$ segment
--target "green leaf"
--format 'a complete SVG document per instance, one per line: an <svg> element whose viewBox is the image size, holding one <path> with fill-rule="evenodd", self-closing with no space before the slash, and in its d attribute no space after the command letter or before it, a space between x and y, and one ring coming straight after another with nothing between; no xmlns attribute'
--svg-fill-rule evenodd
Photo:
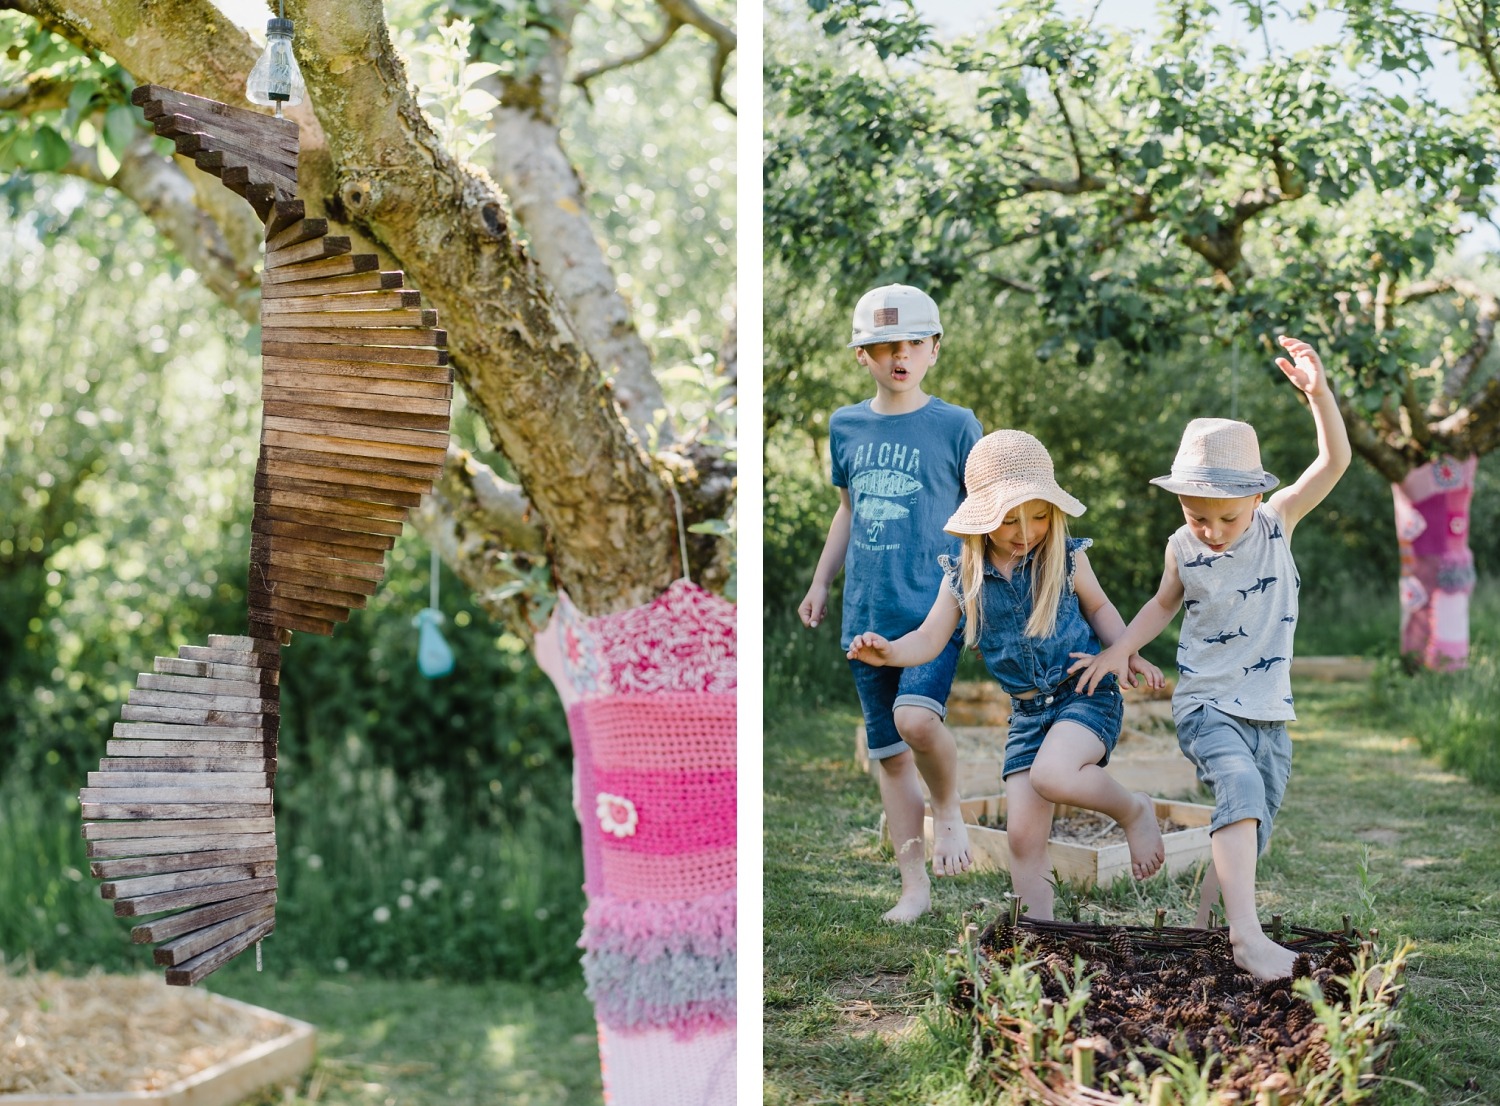
<svg viewBox="0 0 1500 1106"><path fill-rule="evenodd" d="M71 147L65 138L51 125L45 124L38 127L33 137L33 148L30 166L34 171L55 172L65 168L71 157Z"/></svg>
<svg viewBox="0 0 1500 1106"><path fill-rule="evenodd" d="M137 131L137 114L133 107L123 104L116 104L109 107L105 113L103 141L117 161L123 158L124 153Z"/></svg>

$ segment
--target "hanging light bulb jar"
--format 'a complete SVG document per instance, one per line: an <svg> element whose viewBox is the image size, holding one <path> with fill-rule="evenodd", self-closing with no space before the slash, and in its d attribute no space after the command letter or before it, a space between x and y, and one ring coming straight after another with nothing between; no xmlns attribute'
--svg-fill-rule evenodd
<svg viewBox="0 0 1500 1106"><path fill-rule="evenodd" d="M275 107L276 116L281 117L283 104L294 105L301 103L306 95L305 83L292 51L293 21L285 18L273 18L268 21L266 48L249 75L245 93L250 102Z"/></svg>

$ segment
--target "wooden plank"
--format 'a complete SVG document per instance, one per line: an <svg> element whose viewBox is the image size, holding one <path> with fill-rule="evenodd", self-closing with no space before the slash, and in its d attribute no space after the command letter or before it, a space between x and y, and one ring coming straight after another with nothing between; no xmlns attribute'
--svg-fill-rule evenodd
<svg viewBox="0 0 1500 1106"><path fill-rule="evenodd" d="M332 603L286 595L274 591L256 592L252 598L257 608L278 615L285 614L323 622L340 623L347 621L354 604L337 601L344 596L338 595ZM291 585L298 588L307 585Z"/></svg>
<svg viewBox="0 0 1500 1106"><path fill-rule="evenodd" d="M254 181L271 181L289 192L296 192L297 165L295 157L288 159L281 157L274 151L239 149L221 136L199 133L179 135L174 138L178 153L192 158L197 167L221 178L235 191L243 193L244 186Z"/></svg>
<svg viewBox="0 0 1500 1106"><path fill-rule="evenodd" d="M279 671L247 665L233 665L214 662L194 661L173 657L156 657L153 664L153 671L166 675L197 677L247 682L258 679L263 687L276 685L279 681Z"/></svg>
<svg viewBox="0 0 1500 1106"><path fill-rule="evenodd" d="M257 601L262 601L269 606L273 600L282 600L280 608L318 618L307 604L323 604L346 613L336 621L346 621L349 610L366 608L369 596L317 585L319 581L326 582L326 578L314 576L297 583L274 581L269 586L251 585L253 595Z"/></svg>
<svg viewBox="0 0 1500 1106"><path fill-rule="evenodd" d="M244 196L264 219L279 198L295 195L297 184L294 173L287 175L268 162L236 152L215 150L200 152L193 157L198 167L219 176L230 190Z"/></svg>
<svg viewBox="0 0 1500 1106"><path fill-rule="evenodd" d="M86 787L109 789L163 787L177 787L187 780L198 780L197 775L192 773L139 771L130 772L97 771L88 773ZM207 782L214 786L266 788L271 787L271 772L247 772L243 773L215 773L213 779Z"/></svg>
<svg viewBox="0 0 1500 1106"><path fill-rule="evenodd" d="M272 801L271 788L195 786L186 783L194 778L192 774L182 774L184 786L144 788L122 787L85 787L80 789L79 798L86 808L88 804L166 804L175 808L185 805L262 804L269 806Z"/></svg>
<svg viewBox="0 0 1500 1106"><path fill-rule="evenodd" d="M283 228L273 234L268 232L265 242L266 251L276 251L299 243L326 235L329 228L328 220L321 218L305 218L291 225Z"/></svg>
<svg viewBox="0 0 1500 1106"><path fill-rule="evenodd" d="M269 847L274 850L274 834L225 834L217 835L202 834L173 838L169 837L122 840L111 839L85 842L85 851L89 858L119 858L155 856Z"/></svg>
<svg viewBox="0 0 1500 1106"><path fill-rule="evenodd" d="M329 621L302 616L284 611L267 612L266 616L275 626L331 637L337 624ZM252 607L252 615L256 611Z"/></svg>
<svg viewBox="0 0 1500 1106"><path fill-rule="evenodd" d="M168 675L142 672L137 678L136 685L138 689L162 692L174 692L192 695L226 695L261 698L265 686L260 680Z"/></svg>
<svg viewBox="0 0 1500 1106"><path fill-rule="evenodd" d="M355 387L365 394L419 397L450 402L453 392L452 384L447 382L414 380L370 374L344 372L324 373L316 371L314 363L290 369L263 367L262 387L323 389L333 391Z"/></svg>
<svg viewBox="0 0 1500 1106"><path fill-rule="evenodd" d="M341 256L289 266L276 270L262 272L262 287L268 286L379 270L379 257L373 254L346 254ZM282 341L293 340L283 335Z"/></svg>
<svg viewBox="0 0 1500 1106"><path fill-rule="evenodd" d="M214 948L167 970L165 974L167 985L188 986L197 983L266 936L274 930L275 923L272 919L258 923L243 933L231 938ZM245 1088L251 1091L258 1084L246 1083ZM288 1066L289 1070L300 1072L303 1068Z"/></svg>
<svg viewBox="0 0 1500 1106"><path fill-rule="evenodd" d="M282 492L295 495L311 494L352 503L363 502L373 506L404 507L408 508L420 505L423 492L381 488L353 483L342 483L315 479L310 476L291 476L270 472L258 472L252 483L257 492L266 491L276 500Z"/></svg>
<svg viewBox="0 0 1500 1106"><path fill-rule="evenodd" d="M263 335L262 356L292 359L308 359L324 361L346 361L390 365L441 367L449 364L449 356L446 348L401 348L386 346L373 347L361 345L346 348L324 342L296 342L288 340L285 331L276 331L268 335Z"/></svg>
<svg viewBox="0 0 1500 1106"><path fill-rule="evenodd" d="M338 528L336 515L318 519L316 523L290 522L268 515L252 517L252 533L265 535L272 538L295 538L337 546L347 550L357 550L368 559L383 558L385 553L393 547L395 540L393 535L371 534Z"/></svg>
<svg viewBox="0 0 1500 1106"><path fill-rule="evenodd" d="M315 278L284 284L264 286L262 290L262 301L291 296L389 290L403 288L404 274L401 270L376 271L324 278Z"/></svg>
<svg viewBox="0 0 1500 1106"><path fill-rule="evenodd" d="M270 431L262 436L263 460L288 465L310 466L326 470L338 470L359 476L370 475L401 479L429 490L442 473L446 460L446 451L424 450L420 460L381 452L385 448L375 444ZM407 487L417 491L410 483L375 486ZM418 452L415 447L398 447L412 453ZM344 448L346 443L359 451L355 452ZM347 475L335 479L348 480Z"/></svg>
<svg viewBox="0 0 1500 1106"><path fill-rule="evenodd" d="M116 917L136 917L241 898L248 894L273 890L278 886L275 875L268 877L190 888L127 899L115 898L114 913Z"/></svg>
<svg viewBox="0 0 1500 1106"><path fill-rule="evenodd" d="M138 707L156 707L180 710L241 713L250 716L257 716L267 713L266 707L276 701L254 697L210 694L196 694L178 691L163 691L139 688L128 692L127 703Z"/></svg>
<svg viewBox="0 0 1500 1106"><path fill-rule="evenodd" d="M136 926L131 930L132 942L139 944L151 943L179 936L238 915L273 904L277 901L275 891L267 891L222 903L199 908Z"/></svg>
<svg viewBox="0 0 1500 1106"><path fill-rule="evenodd" d="M214 741L118 740L107 741L106 752L110 757L264 757L266 753L266 742Z"/></svg>
<svg viewBox="0 0 1500 1106"><path fill-rule="evenodd" d="M151 721L210 726L257 726L264 715L257 713L245 713L213 709L201 710L128 704L121 708L121 718L132 721Z"/></svg>
<svg viewBox="0 0 1500 1106"><path fill-rule="evenodd" d="M272 811L269 802L223 803L199 802L178 803L153 801L139 803L85 802L81 804L82 818L86 820L136 820L250 817L271 815Z"/></svg>
<svg viewBox="0 0 1500 1106"><path fill-rule="evenodd" d="M268 563L286 569L301 569L317 575L378 583L385 575L383 559L370 563L322 554L315 545L287 539L274 547L274 554ZM267 539L255 538L251 548L258 551L265 549L264 543ZM374 594L356 586L345 587L341 585L339 590L356 590L358 594ZM296 583L301 581L291 579L286 582ZM270 576L272 580L283 578L278 576Z"/></svg>
<svg viewBox="0 0 1500 1106"><path fill-rule="evenodd" d="M265 429L261 432L264 446L315 454L326 454L342 458L399 463L402 467L396 471L407 474L434 477L441 474L447 460L447 449L375 442L308 433Z"/></svg>
<svg viewBox="0 0 1500 1106"><path fill-rule="evenodd" d="M105 771L135 771L143 768L155 771L190 772L235 772L258 771L273 775L276 768L276 759L265 756L264 745L257 745L258 752L255 756L233 757L198 757L164 756L105 758L100 760L100 770Z"/></svg>
<svg viewBox="0 0 1500 1106"><path fill-rule="evenodd" d="M321 497L278 492L274 504L268 491L256 500L257 508L254 517L283 522L301 522L334 528L349 534L357 532L374 537L397 538L402 531L406 514L404 509L376 507L386 517L373 517L364 509L365 505L348 506L343 500L328 500Z"/></svg>
<svg viewBox="0 0 1500 1106"><path fill-rule="evenodd" d="M183 871L229 864L275 861L277 856L276 846L272 843L248 848L212 850L164 855L95 860L90 863L91 876L100 879L113 879L157 873Z"/></svg>
<svg viewBox="0 0 1500 1106"><path fill-rule="evenodd" d="M266 223L265 233L268 238L305 217L305 205L302 199L294 199L275 203Z"/></svg>
<svg viewBox="0 0 1500 1106"><path fill-rule="evenodd" d="M179 649L179 658L217 663L239 664L266 668L278 664L277 655L274 651L251 650L232 650L223 648L185 645Z"/></svg>
<svg viewBox="0 0 1500 1106"><path fill-rule="evenodd" d="M266 271L310 261L318 261L347 254L352 250L352 243L349 237L329 235L272 252L266 253L264 261L264 267Z"/></svg>
<svg viewBox="0 0 1500 1106"><path fill-rule="evenodd" d="M380 446L395 445L424 450L430 449L446 451L451 437L446 429L429 431L405 428L383 427L344 420L328 420L310 417L267 416L263 421L264 430L328 436L340 440L355 439Z"/></svg>
<svg viewBox="0 0 1500 1106"><path fill-rule="evenodd" d="M332 400L316 405L288 397L285 390L278 389L263 396L263 413L268 416L301 418L340 424L356 423L375 428L383 427L392 429L437 431L446 434L449 428L450 417L448 413L428 414L389 411L366 404L342 404Z"/></svg>
<svg viewBox="0 0 1500 1106"><path fill-rule="evenodd" d="M298 153L297 138L278 135L259 127L224 126L222 122L199 119L190 115L166 111L151 120L158 134L174 140L178 154L191 157L202 151L222 150L236 152L266 163L270 167L285 175L294 175Z"/></svg>
<svg viewBox="0 0 1500 1106"><path fill-rule="evenodd" d="M187 725L164 723L122 723L113 724L112 736L129 740L190 741L223 741L240 742L265 739L270 731L264 724L249 726L223 726Z"/></svg>
<svg viewBox="0 0 1500 1106"><path fill-rule="evenodd" d="M276 454L267 454L259 469L269 477L280 477L336 485L346 485L361 496L366 496L373 492L408 492L420 498L431 491L433 478L394 475L334 464L329 456L314 454L315 463L286 459Z"/></svg>
<svg viewBox="0 0 1500 1106"><path fill-rule="evenodd" d="M331 558L380 565L384 563L385 552L378 548L367 548L318 538L304 534L290 534L272 535L252 529L252 551L264 549L266 557L274 559L272 550L281 549L304 551ZM305 530L317 530L321 533L339 535L338 531L315 528L301 528Z"/></svg>
<svg viewBox="0 0 1500 1106"><path fill-rule="evenodd" d="M354 347L405 346L445 349L447 345L447 335L445 330L419 327L362 328L331 325L320 327L277 327L272 336L284 343L329 343Z"/></svg>
<svg viewBox="0 0 1500 1106"><path fill-rule="evenodd" d="M197 869L105 882L100 885L100 895L105 900L137 898L147 895L214 884L222 884L274 876L277 862L273 860Z"/></svg>
<svg viewBox="0 0 1500 1106"><path fill-rule="evenodd" d="M215 834L238 833L275 833L274 817L256 818L180 820L160 822L88 822L81 827L84 840L109 840L169 836L184 836L197 833Z"/></svg>
<svg viewBox="0 0 1500 1106"><path fill-rule="evenodd" d="M297 585L323 587L338 592L348 592L356 595L369 596L375 593L383 576L383 571L372 578L345 572L342 567L352 562L319 561L318 559L288 555L284 558L279 558L267 568L266 579L273 582ZM381 568L383 566L356 566Z"/></svg>
<svg viewBox="0 0 1500 1106"><path fill-rule="evenodd" d="M435 416L446 423L452 406L447 398L423 398L367 395L346 390L286 387L277 389L274 398L277 403L294 403L346 410L370 411L384 414L419 415ZM268 394L266 402L271 402L272 397Z"/></svg>
<svg viewBox="0 0 1500 1106"><path fill-rule="evenodd" d="M235 127L251 133L266 133L284 141L296 141L299 129L295 121L246 109L187 93L165 86L149 84L138 86L132 91L131 102L147 110L147 118L153 118L147 105L154 103L176 114L183 114L206 122L211 121L218 127Z"/></svg>
<svg viewBox="0 0 1500 1106"><path fill-rule="evenodd" d="M336 388L340 389L358 385L366 381L392 382L402 381L451 386L453 382L453 369L447 366L418 366L389 364L378 361L326 360L313 357L290 358L263 356L263 368L267 371L283 373L312 374L337 379ZM335 349L332 345L312 348Z"/></svg>
<svg viewBox="0 0 1500 1106"><path fill-rule="evenodd" d="M274 297L262 303L262 315L281 314L403 311L420 308L421 296L417 290L397 290L393 291L366 291ZM298 228L292 228L283 234L290 234Z"/></svg>
<svg viewBox="0 0 1500 1106"><path fill-rule="evenodd" d="M331 311L284 314L262 312L261 323L263 330L302 327L339 327L364 329L383 328L435 328L438 320L436 310L419 308L381 311ZM281 252L289 253L300 247L293 247Z"/></svg>
<svg viewBox="0 0 1500 1106"><path fill-rule="evenodd" d="M265 907L231 918L158 946L153 952L154 963L161 966L179 965L223 943L229 939L268 922L274 923L275 912L273 907Z"/></svg>

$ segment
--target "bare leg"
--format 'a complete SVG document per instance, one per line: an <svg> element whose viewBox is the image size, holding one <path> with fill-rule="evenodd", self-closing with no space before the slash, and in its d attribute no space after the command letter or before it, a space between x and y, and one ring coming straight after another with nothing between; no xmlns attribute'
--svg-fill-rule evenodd
<svg viewBox="0 0 1500 1106"><path fill-rule="evenodd" d="M1005 778L1007 841L1010 857L1010 872L1014 890L1031 919L1050 920L1054 917L1054 890L1049 878L1051 866L1048 859L1047 846L1053 815L1053 804L1039 795L1032 786L1030 770L1023 770Z"/></svg>
<svg viewBox="0 0 1500 1106"><path fill-rule="evenodd" d="M1218 904L1222 893L1215 866L1210 862L1204 875L1200 893L1200 901L1197 914L1193 923L1194 928L1207 929L1210 924L1213 907Z"/></svg>
<svg viewBox="0 0 1500 1106"><path fill-rule="evenodd" d="M1104 745L1098 737L1081 725L1064 721L1056 724L1048 732L1031 770L1031 785L1038 794L1053 803L1063 803L1104 813L1119 823L1126 833L1132 861L1132 872L1137 879L1146 879L1160 868L1164 858L1164 847L1153 804L1145 793L1127 791L1097 763L1104 755Z"/></svg>
<svg viewBox="0 0 1500 1106"><path fill-rule="evenodd" d="M1235 963L1259 980L1263 981L1290 976L1295 958L1293 952L1270 940L1261 928L1256 911L1255 884L1257 857L1257 819L1245 818L1217 830L1211 837L1214 866L1219 876Z"/></svg>
<svg viewBox="0 0 1500 1106"><path fill-rule="evenodd" d="M938 715L925 707L905 705L895 708L894 717L898 731L911 748L916 767L931 796L934 825L932 873L935 877L956 875L969 869L971 861L967 831L960 808L957 775L957 752L955 739Z"/></svg>
<svg viewBox="0 0 1500 1106"><path fill-rule="evenodd" d="M896 923L910 923L930 908L930 884L926 869L926 851L923 831L924 801L912 752L903 751L880 761L879 783L883 806L900 874L902 888L899 902L883 916L885 920Z"/></svg>

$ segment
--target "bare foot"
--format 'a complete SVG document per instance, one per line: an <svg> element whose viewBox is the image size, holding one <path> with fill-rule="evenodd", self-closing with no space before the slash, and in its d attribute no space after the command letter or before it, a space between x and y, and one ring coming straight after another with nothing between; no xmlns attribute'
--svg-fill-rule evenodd
<svg viewBox="0 0 1500 1106"><path fill-rule="evenodd" d="M1274 942L1258 929L1247 935L1243 935L1231 928L1231 943L1234 962L1260 982L1290 977L1296 957L1293 952Z"/></svg>
<svg viewBox="0 0 1500 1106"><path fill-rule="evenodd" d="M1136 879L1145 879L1152 875L1161 867L1164 857L1164 845L1152 800L1143 792L1134 792L1138 798L1136 815L1123 826L1126 833L1132 862L1132 871Z"/></svg>
<svg viewBox="0 0 1500 1106"><path fill-rule="evenodd" d="M896 924L910 924L930 909L930 897L928 888L914 888L904 891L897 904L882 916L883 920Z"/></svg>
<svg viewBox="0 0 1500 1106"><path fill-rule="evenodd" d="M955 802L951 814L940 815L936 809L933 814L934 838L932 864L932 874L936 877L954 876L968 870L972 863L966 826L962 818L961 811Z"/></svg>

